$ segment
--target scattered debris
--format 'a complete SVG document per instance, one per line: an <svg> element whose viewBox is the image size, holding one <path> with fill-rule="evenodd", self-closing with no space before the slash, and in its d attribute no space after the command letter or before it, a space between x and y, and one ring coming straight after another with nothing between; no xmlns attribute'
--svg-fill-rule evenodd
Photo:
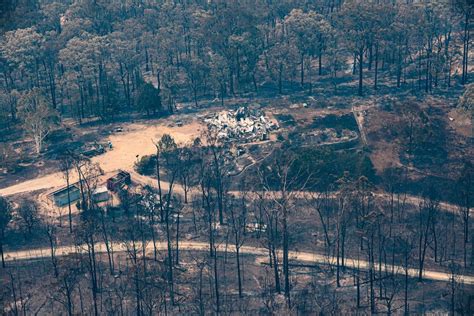
<svg viewBox="0 0 474 316"><path fill-rule="evenodd" d="M181 221L182 221L184 217L183 214L173 213L172 215L171 213L171 218L174 223L175 223L179 220L178 219Z"/></svg>
<svg viewBox="0 0 474 316"><path fill-rule="evenodd" d="M88 147L81 152L79 153L83 156L89 158L105 153L105 148L100 144L94 143L94 144Z"/></svg>
<svg viewBox="0 0 474 316"><path fill-rule="evenodd" d="M245 228L247 232L252 233L258 232L261 233L265 233L267 229L267 225L262 223L254 222L250 223L248 223Z"/></svg>
<svg viewBox="0 0 474 316"><path fill-rule="evenodd" d="M241 107L236 111L231 110L221 112L209 117L207 117L203 120L208 124L209 129L215 131L219 139L226 140L235 140L249 142L263 140L267 140L270 132L279 128L278 124L266 117L262 111L258 110L253 110L246 107Z"/></svg>

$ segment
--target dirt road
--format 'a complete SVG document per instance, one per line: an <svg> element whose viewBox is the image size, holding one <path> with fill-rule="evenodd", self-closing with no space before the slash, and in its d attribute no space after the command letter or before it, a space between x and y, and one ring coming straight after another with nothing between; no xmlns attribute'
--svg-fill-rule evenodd
<svg viewBox="0 0 474 316"><path fill-rule="evenodd" d="M5 261L44 259L49 258L51 253L49 248L42 248L8 252L5 253ZM289 254L290 260L298 262L314 264L326 264L335 265L336 257L328 257L317 253L290 251ZM240 249L240 254L258 255L257 262L265 262L268 258L268 250L264 248L244 246ZM449 282L453 276L449 273L440 271L429 270L425 270L423 274L423 279L438 281ZM209 251L209 244L202 242L193 242L181 241L178 248L183 251ZM87 246L61 246L56 249L56 256L65 256L80 253L86 253ZM369 262L364 260L350 259L345 259L345 266L349 268L358 268L364 270L369 270ZM405 269L400 266L393 266L389 265L381 267L382 271L393 271L394 274L405 275ZM474 276L468 275L456 275L457 280L465 284L474 285ZM235 247L231 245L219 244L216 249L220 252L235 252ZM104 242L95 244L95 253L106 253L106 248ZM122 252L127 251L126 245L122 243L113 245L114 252ZM408 276L418 278L418 270L413 268L408 268ZM165 250L168 245L164 242L157 242L157 250ZM153 244L149 241L146 245L146 250L150 255L153 251ZM139 241L134 245L141 245ZM377 265L374 269L378 269ZM279 254L281 257L281 250Z"/></svg>
<svg viewBox="0 0 474 316"><path fill-rule="evenodd" d="M0 190L0 195L6 196L26 192L30 192L43 189L59 188L65 185L65 181L62 177L62 173L55 173L47 176L25 182L9 187ZM157 187L157 181L149 177L141 175L134 171L132 162L126 167L120 169L122 169L130 172L134 182L145 185L149 185L153 187ZM421 197L409 195L403 195L399 198L405 199L405 202L409 204L418 205L424 201ZM459 213L459 209L456 205L445 202L440 202L440 208L445 211L457 214ZM319 192L302 191L295 193L295 197L302 198L313 198L318 196ZM389 194L380 192L382 193L374 193L377 197L388 200L391 198ZM182 187L176 183L174 191L177 193L182 193ZM162 190L168 190L168 184L162 181ZM277 192L266 192L271 196L277 195ZM104 171L113 172L120 168L110 170L105 169ZM238 195L238 191L230 191L231 194ZM329 197L335 197L332 193ZM76 179L72 179L71 182L78 180Z"/></svg>
<svg viewBox="0 0 474 316"><path fill-rule="evenodd" d="M166 133L172 135L175 139L177 143L185 143L191 141L196 137L198 137L203 126L195 117L191 117L189 123L179 127L178 126L170 127L164 123L148 124L143 124L135 123L124 125L124 132L111 135L109 138L113 145L113 150L107 151L105 154L92 158L92 162L98 162L105 173L111 173L115 172L119 169L123 169L132 173L132 179L142 184L148 184L156 186L156 181L148 177L138 175L134 170L134 164L141 156L153 154L156 150L153 141L157 139ZM61 172L56 172L45 176L19 183L15 185L0 189L0 195L5 196L46 189L53 189L65 186L65 181ZM441 202L440 207L445 210L457 213L458 207L452 204ZM422 202L422 198L415 196L406 195L406 202L412 204L417 205ZM318 193L310 192L301 192L297 195L301 197L308 196L314 196ZM377 193L378 197L389 199L388 194L382 193ZM71 182L78 181L73 171ZM175 192L182 192L180 187L176 185ZM163 188L167 188L166 183Z"/></svg>

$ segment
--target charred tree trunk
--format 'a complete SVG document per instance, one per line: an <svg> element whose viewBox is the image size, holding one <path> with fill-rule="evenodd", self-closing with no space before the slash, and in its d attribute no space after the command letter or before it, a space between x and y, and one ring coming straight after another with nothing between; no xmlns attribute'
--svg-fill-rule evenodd
<svg viewBox="0 0 474 316"><path fill-rule="evenodd" d="M359 64L359 76L358 91L358 95L361 96L363 95L363 60L364 50L362 46L359 50L358 58Z"/></svg>
<svg viewBox="0 0 474 316"><path fill-rule="evenodd" d="M300 84L303 89L304 85L304 54L301 54L301 59L300 63L301 61L300 70Z"/></svg>
<svg viewBox="0 0 474 316"><path fill-rule="evenodd" d="M378 86L377 87L378 81L378 68L379 50L379 46L377 42L375 45L375 53L374 70L374 90L377 90Z"/></svg>
<svg viewBox="0 0 474 316"><path fill-rule="evenodd" d="M463 85L467 83L468 68L469 60L469 43L470 31L469 27L470 21L470 9L466 7L466 11L464 21L464 25L463 46L463 50L462 71L462 83Z"/></svg>

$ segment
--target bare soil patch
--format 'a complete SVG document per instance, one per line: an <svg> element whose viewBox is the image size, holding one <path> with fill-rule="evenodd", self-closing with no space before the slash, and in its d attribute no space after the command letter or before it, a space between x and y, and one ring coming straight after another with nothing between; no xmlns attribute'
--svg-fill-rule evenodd
<svg viewBox="0 0 474 316"><path fill-rule="evenodd" d="M191 141L200 135L202 125L197 120L193 120L187 124L179 127L166 125L164 119L143 123L135 123L123 124L123 132L118 133L114 133L103 139L105 141L111 140L113 148L102 155L94 157L91 160L100 164L105 173L112 172L120 169L129 170L133 170L133 165L141 156L153 154L156 150L153 141L156 140L164 134L169 134L175 139L177 143L185 143ZM50 174L0 189L0 195L9 195L29 191L33 191L58 187L66 184L60 172L56 172Z"/></svg>
<svg viewBox="0 0 474 316"><path fill-rule="evenodd" d="M472 120L467 113L459 109L452 109L448 114L448 122L450 127L456 131L456 133L465 137L472 138L473 136L473 124Z"/></svg>

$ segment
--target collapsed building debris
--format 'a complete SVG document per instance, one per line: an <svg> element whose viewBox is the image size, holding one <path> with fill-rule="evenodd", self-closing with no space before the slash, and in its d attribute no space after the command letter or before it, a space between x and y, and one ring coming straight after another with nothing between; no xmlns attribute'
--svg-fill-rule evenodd
<svg viewBox="0 0 474 316"><path fill-rule="evenodd" d="M209 129L216 132L219 139L224 140L235 140L249 142L263 140L267 140L270 132L279 128L278 123L266 117L262 111L250 109L246 107L241 107L236 111L231 110L221 112L205 119L205 121L208 125Z"/></svg>
<svg viewBox="0 0 474 316"><path fill-rule="evenodd" d="M105 149L103 145L93 142L95 143L89 146L88 146L80 152L80 155L85 156L83 157L91 158L98 155L105 153Z"/></svg>

